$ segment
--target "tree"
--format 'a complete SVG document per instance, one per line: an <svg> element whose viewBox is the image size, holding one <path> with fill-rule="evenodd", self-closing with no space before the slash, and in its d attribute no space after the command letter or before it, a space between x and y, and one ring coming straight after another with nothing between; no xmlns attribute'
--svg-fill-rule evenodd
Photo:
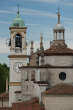
<svg viewBox="0 0 73 110"><path fill-rule="evenodd" d="M5 64L0 64L0 93L4 92L6 88L6 79L8 78L9 80L9 67Z"/></svg>

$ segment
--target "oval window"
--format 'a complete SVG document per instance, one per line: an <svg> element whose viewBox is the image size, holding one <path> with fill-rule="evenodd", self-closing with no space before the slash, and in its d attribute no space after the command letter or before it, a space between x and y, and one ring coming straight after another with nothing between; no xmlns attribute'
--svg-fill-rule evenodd
<svg viewBox="0 0 73 110"><path fill-rule="evenodd" d="M61 80L65 80L66 78L66 73L65 72L61 72L59 75L59 79Z"/></svg>

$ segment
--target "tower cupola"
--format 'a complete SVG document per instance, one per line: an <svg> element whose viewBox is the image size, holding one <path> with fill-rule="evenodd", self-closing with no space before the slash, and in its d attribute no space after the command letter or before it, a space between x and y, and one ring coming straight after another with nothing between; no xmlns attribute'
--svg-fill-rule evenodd
<svg viewBox="0 0 73 110"><path fill-rule="evenodd" d="M11 35L10 33L11 36L9 44L10 42L9 46L10 44L10 49L13 54L19 54L17 53L22 54L20 53L25 54L26 54L26 34L27 28L24 23L24 22L20 16L19 7L17 13L17 14L15 19L13 21L9 29L10 29L10 31Z"/></svg>
<svg viewBox="0 0 73 110"><path fill-rule="evenodd" d="M25 27L25 26L24 22L20 16L19 7L17 13L17 14L15 19L13 21L11 25L11 27Z"/></svg>

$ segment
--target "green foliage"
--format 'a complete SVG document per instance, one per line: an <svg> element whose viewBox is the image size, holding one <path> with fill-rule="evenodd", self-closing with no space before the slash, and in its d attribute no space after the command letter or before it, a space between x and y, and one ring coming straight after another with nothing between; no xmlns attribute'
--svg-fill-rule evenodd
<svg viewBox="0 0 73 110"><path fill-rule="evenodd" d="M8 78L9 80L9 67L5 64L0 64L0 93L4 92L6 87L6 79Z"/></svg>

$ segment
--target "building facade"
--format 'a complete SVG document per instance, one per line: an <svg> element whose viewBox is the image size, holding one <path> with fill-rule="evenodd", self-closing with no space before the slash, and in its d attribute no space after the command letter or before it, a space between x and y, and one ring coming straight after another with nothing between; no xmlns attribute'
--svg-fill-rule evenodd
<svg viewBox="0 0 73 110"><path fill-rule="evenodd" d="M69 84L68 88L69 87L73 88L72 86L73 82L73 50L69 48L65 42L65 29L63 25L61 24L60 19L60 14L59 10L57 14L58 18L58 21L56 25L53 30L54 36L53 40L50 45L50 46L51 47L46 50L44 50L43 43L43 38L41 34L40 43L40 49L38 50L34 53L33 48L34 50L33 44L33 40L31 43L30 55L31 56L27 55L27 51L26 32L27 28L24 23L22 19L20 17L19 11L18 9L17 15L12 24L10 27L10 31L11 35L9 44L10 46L10 55L8 56L10 61L10 73L9 92L9 106L11 107L13 103L18 103L25 102L31 100L36 97L39 99L39 103L42 104L40 103L44 104L45 108L45 110L53 110L53 105L52 100L55 101L56 98L56 105L57 103L58 105L58 99L61 101L60 97L61 98L62 96L62 101L66 101L67 103L64 104L64 106L69 102L65 100L71 99L73 100L71 96L69 98L69 95L73 94L72 89L69 88L70 91L67 94L65 90L65 93L63 87L65 88L65 86L60 86L60 85L57 87L56 91L58 90L60 91L62 88L62 95L58 97L59 92L57 92L54 96L53 92L50 92L49 94L50 89L54 87L54 89L56 85L60 84L64 85L65 84ZM59 103L58 110L60 106L60 110L64 108L61 108L61 103ZM73 109L73 107L69 105L68 110L71 109ZM46 93L48 90L48 95L46 95ZM64 98L65 94L66 93L66 98ZM57 97L55 98L53 97Z"/></svg>

